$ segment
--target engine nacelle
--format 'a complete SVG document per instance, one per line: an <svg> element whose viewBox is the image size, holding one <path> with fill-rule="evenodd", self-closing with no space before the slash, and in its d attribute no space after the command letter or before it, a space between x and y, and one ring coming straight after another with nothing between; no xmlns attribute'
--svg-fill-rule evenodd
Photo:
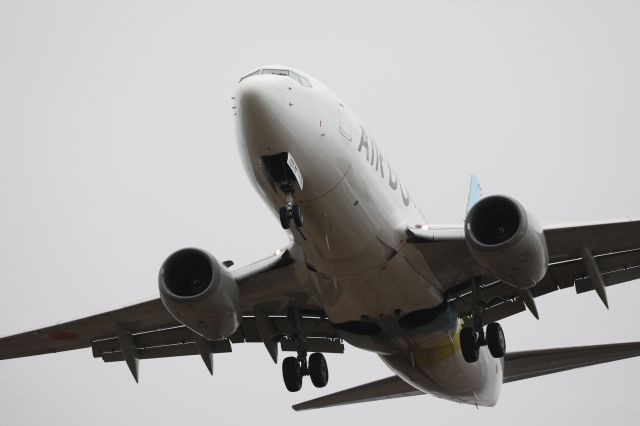
<svg viewBox="0 0 640 426"><path fill-rule="evenodd" d="M208 252L194 248L187 248L178 251L169 256L162 265L159 274L159 285L161 298L168 311L181 323L196 333L210 340L219 340L227 338L235 332L239 326L242 318L239 300L239 290L235 280L227 269L223 266Z"/></svg>
<svg viewBox="0 0 640 426"><path fill-rule="evenodd" d="M516 200L505 196L489 196L478 201L468 213L465 222L465 237L472 255L479 263L497 278L515 287L526 289L534 286L547 274L548 264L548 249L542 228L536 219Z"/></svg>

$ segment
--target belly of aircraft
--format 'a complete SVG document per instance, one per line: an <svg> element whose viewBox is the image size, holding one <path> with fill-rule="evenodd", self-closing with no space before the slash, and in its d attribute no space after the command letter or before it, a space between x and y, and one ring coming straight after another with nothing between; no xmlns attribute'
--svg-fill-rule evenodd
<svg viewBox="0 0 640 426"><path fill-rule="evenodd" d="M380 355L381 359L386 363L388 367L404 380L421 391L437 397L461 403L483 406L494 406L498 399L503 378L503 366L502 359L494 359L485 347L481 348L480 359L474 363L469 363L464 360L460 351L458 335L438 337L422 348L392 355Z"/></svg>

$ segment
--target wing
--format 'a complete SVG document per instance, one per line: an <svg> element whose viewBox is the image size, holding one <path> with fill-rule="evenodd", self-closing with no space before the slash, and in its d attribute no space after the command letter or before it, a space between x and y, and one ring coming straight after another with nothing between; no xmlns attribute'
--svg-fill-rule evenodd
<svg viewBox="0 0 640 426"><path fill-rule="evenodd" d="M640 220L622 220L617 222L546 228L544 232L548 246L550 261L548 273L530 292L534 298L563 288L574 287L578 294L595 289L606 304L606 293L602 294L606 287L640 278ZM447 293L457 312L463 317L470 315L472 307L469 280L484 273L471 256L467 248L462 227L431 227L427 229L409 229L409 246L421 253L424 259L428 259L433 273ZM526 310L526 296L506 283L484 276L481 291L485 304L484 322L492 322Z"/></svg>
<svg viewBox="0 0 640 426"><path fill-rule="evenodd" d="M623 343L578 347L537 350L508 353L504 359L504 373L503 382L506 383L574 369L640 356L640 342Z"/></svg>
<svg viewBox="0 0 640 426"><path fill-rule="evenodd" d="M420 395L424 395L424 393L416 389L397 376L392 376L387 378L348 389L294 405L293 409L298 411L358 403L383 400L402 397Z"/></svg>
<svg viewBox="0 0 640 426"><path fill-rule="evenodd" d="M277 356L278 343L283 351L295 351L295 345L291 338L295 331L286 316L289 308L298 308L301 313L301 325L311 351L341 353L344 349L341 341L317 304L303 289L294 272L296 264L288 251L279 251L275 255L237 270L232 270L239 286L243 318L240 328L226 340L211 342L203 339L175 320L159 298L135 304L111 311L0 339L0 360L92 347L93 357L102 358L104 362L126 361L137 381L137 360L142 359L192 355L201 355L208 369L212 372L212 353L231 352L231 343L264 342L274 360Z"/></svg>
<svg viewBox="0 0 640 426"><path fill-rule="evenodd" d="M640 342L633 342L590 346L547 349L507 353L504 358L504 369L503 382L507 383L584 367L640 356ZM425 394L414 388L395 375L387 378L352 388L294 405L294 410L305 410L330 407L342 405L420 395Z"/></svg>

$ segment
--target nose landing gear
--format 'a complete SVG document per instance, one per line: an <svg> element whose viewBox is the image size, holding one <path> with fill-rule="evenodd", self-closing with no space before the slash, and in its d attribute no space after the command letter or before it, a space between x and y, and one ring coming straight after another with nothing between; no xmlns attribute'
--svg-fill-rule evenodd
<svg viewBox="0 0 640 426"><path fill-rule="evenodd" d="M289 229L291 218L297 227L303 226L303 216L300 206L294 203L294 189L297 185L302 192L303 186L303 177L301 171L291 153L287 152L280 153L261 157L268 179L281 191L286 195L286 204L279 209L279 218L283 229Z"/></svg>
<svg viewBox="0 0 640 426"><path fill-rule="evenodd" d="M460 333L460 340L461 350L463 357L467 362L472 363L476 362L479 358L479 351L481 346L487 346L491 355L495 358L500 358L504 356L506 352L506 344L503 330L498 323L492 323L488 324L486 331L483 329L482 308L483 301L480 292L478 281L474 280L472 284L472 290L474 302L473 317L474 323L474 327L464 327Z"/></svg>
<svg viewBox="0 0 640 426"><path fill-rule="evenodd" d="M293 192L286 192L287 200L287 204L279 209L279 216L281 224L284 229L290 229L290 220L292 219L297 227L301 227L303 224L303 216L302 211L299 205L293 203Z"/></svg>

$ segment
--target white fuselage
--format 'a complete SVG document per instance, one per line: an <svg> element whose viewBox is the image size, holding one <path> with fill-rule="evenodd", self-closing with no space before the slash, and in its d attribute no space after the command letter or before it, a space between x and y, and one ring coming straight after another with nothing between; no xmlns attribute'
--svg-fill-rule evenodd
<svg viewBox="0 0 640 426"><path fill-rule="evenodd" d="M348 108L331 90L315 79L297 70L292 70L310 80L312 87L305 87L291 77L279 75L254 75L242 80L237 89L239 146L246 169L256 189L275 214L286 202L286 197L267 172L263 158L281 153L291 153L303 176L303 188L295 184L294 199L304 212L304 226L291 228L292 247L290 251L300 266L300 278L344 339L355 346L378 353L386 364L399 376L420 390L455 401L481 405L495 405L502 381L502 361L494 358L482 347L479 362L465 363L459 348L460 321L444 299L443 289L427 264L407 242L407 226L426 224L426 220L411 198L406 188L373 139ZM408 321L407 314L412 314L417 321ZM269 67L291 71L289 67Z"/></svg>

